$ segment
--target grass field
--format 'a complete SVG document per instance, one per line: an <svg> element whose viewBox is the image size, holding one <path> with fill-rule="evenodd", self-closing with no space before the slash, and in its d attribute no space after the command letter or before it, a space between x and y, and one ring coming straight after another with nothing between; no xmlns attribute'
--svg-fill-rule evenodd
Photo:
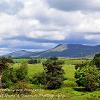
<svg viewBox="0 0 100 100"><path fill-rule="evenodd" d="M23 96L19 97L20 96L12 97L8 97L2 98L1 96L0 100L100 100L100 90L94 91L95 92L90 92L80 91L83 89L80 87L81 88L77 87L77 86L75 82L74 75L75 71L74 64L79 63L81 63L86 60L72 59L64 59L65 61L65 65L64 63L63 68L65 72L64 76L68 79L64 81L64 86L62 88L55 90L47 90L43 89L43 87L41 86L33 85L33 89L32 96L25 96L27 97ZM43 67L42 64L29 64L28 67L28 75L30 78L35 74L43 71ZM14 68L18 68L20 64L21 63L17 63L13 65ZM18 62L20 62L20 60L23 61L27 61L27 59L17 59Z"/></svg>

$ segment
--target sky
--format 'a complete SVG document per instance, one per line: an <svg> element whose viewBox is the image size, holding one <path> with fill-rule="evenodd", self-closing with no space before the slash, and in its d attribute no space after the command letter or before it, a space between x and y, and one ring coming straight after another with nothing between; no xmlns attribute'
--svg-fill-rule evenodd
<svg viewBox="0 0 100 100"><path fill-rule="evenodd" d="M100 0L0 0L0 55L2 54L6 54L13 51L23 50L34 51L40 51L49 49L54 47L59 44L73 44L71 43L78 44L96 45L100 45Z"/></svg>

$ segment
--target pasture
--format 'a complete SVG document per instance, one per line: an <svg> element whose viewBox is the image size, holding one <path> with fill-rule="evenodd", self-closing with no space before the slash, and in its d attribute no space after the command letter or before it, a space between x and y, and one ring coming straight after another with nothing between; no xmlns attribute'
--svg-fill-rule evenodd
<svg viewBox="0 0 100 100"><path fill-rule="evenodd" d="M82 87L78 87L75 82L74 74L75 72L75 64L84 62L87 60L77 59L63 59L65 58L61 59L65 61L65 62L63 66L64 72L65 72L64 75L66 79L64 82L64 86L63 84L62 88L55 90L46 90L41 86L31 84L33 89L32 94L32 96L28 95L30 96L20 96L4 97L5 98L0 97L0 100L100 100L100 90L94 91L96 92L91 92L81 91L82 89ZM35 74L43 71L43 67L42 64L28 64L28 77L32 78ZM13 60L18 62L13 65L13 69L14 67L15 69L19 67L20 63L20 62L24 61L28 61L28 59L15 59ZM89 59L88 61L90 61Z"/></svg>

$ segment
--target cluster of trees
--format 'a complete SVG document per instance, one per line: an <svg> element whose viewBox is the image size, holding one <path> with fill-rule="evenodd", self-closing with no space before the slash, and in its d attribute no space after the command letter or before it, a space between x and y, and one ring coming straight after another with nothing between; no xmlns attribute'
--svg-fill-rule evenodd
<svg viewBox="0 0 100 100"><path fill-rule="evenodd" d="M28 66L26 62L21 63L18 69L15 69L11 67L11 64L13 64L13 60L8 58L3 57L1 58L0 59L0 63L1 65L4 64L3 66L0 66L0 67L4 67L1 69L3 69L1 75L0 73L1 77L0 81L1 79L1 82L2 86L1 84L2 87L0 88L11 88L15 90L16 91L12 91L13 93L24 94L31 94L31 91L28 89L31 89L31 87L28 81L29 81L28 74Z"/></svg>
<svg viewBox="0 0 100 100"><path fill-rule="evenodd" d="M76 67L75 79L76 77L76 84L77 82L78 86L82 86L86 88L84 89L88 91L93 91L99 88L100 88L100 54L96 54L93 60L89 63L88 63L81 64L79 65L80 64L76 65L75 69Z"/></svg>
<svg viewBox="0 0 100 100"><path fill-rule="evenodd" d="M15 89L16 88L26 88L26 87L29 88L26 84L30 81L29 77L28 76L28 64L24 62L20 64L19 68L16 69L12 68L10 64L13 64L14 63L13 60L8 58L2 57L0 60L0 64L2 65L1 68L3 69L1 75L2 75L1 79L1 83L3 84L2 88L12 88L13 85ZM33 77L31 80L32 83L35 84L40 84L45 86L45 88L50 89L56 89L61 87L63 83L64 77L63 78L64 70L62 69L62 65L64 62L59 60L58 58L50 58L45 62L43 63L44 69L45 70L41 73L39 73L34 76ZM25 87L23 87L24 85Z"/></svg>
<svg viewBox="0 0 100 100"><path fill-rule="evenodd" d="M4 70L3 71L2 73L1 82L3 85L2 87L5 88L9 88L13 86L19 82L26 82L28 78L27 79L28 70L27 63L24 62L23 64L22 62L18 69L16 69L8 67Z"/></svg>

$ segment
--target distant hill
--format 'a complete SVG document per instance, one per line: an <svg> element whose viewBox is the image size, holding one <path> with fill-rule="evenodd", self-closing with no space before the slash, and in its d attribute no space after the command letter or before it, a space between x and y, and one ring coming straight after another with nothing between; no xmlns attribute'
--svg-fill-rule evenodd
<svg viewBox="0 0 100 100"><path fill-rule="evenodd" d="M33 53L25 50L19 50L21 51L16 51L8 54L4 56L18 57L30 57L32 54Z"/></svg>
<svg viewBox="0 0 100 100"><path fill-rule="evenodd" d="M66 57L73 58L82 57L93 56L97 53L100 53L100 45L95 46L91 46L79 44L61 44L45 52L40 55L42 57L54 57L52 56L57 57Z"/></svg>
<svg viewBox="0 0 100 100"><path fill-rule="evenodd" d="M72 58L85 57L89 57L93 56L97 53L100 53L100 45L93 46L78 44L59 44L59 45L51 49L41 52L31 52L23 50L15 52L8 54L8 56L17 57L65 57Z"/></svg>

